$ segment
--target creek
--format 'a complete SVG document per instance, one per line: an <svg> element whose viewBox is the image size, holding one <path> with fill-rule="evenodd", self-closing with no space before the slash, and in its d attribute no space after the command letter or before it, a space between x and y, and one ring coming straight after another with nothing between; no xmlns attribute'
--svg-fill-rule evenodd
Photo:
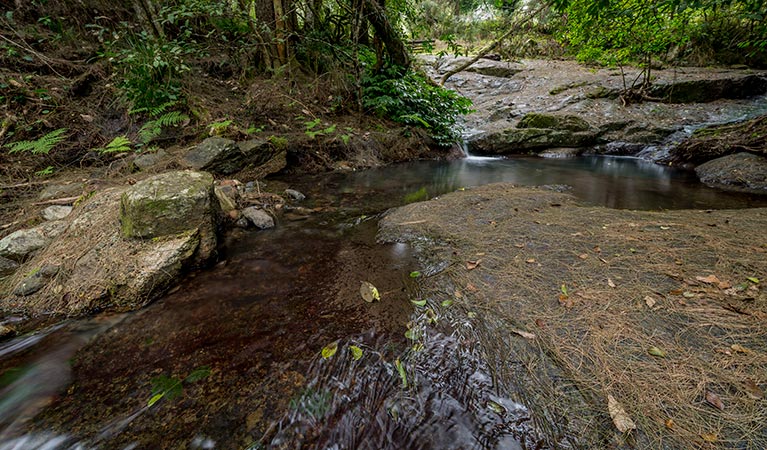
<svg viewBox="0 0 767 450"><path fill-rule="evenodd" d="M187 448L536 448L538 436L525 425L530 420L523 405L495 395L492 379L481 358L481 349L460 347L446 328L406 378L398 374L397 359L413 345L404 334L415 310L410 300L419 287L411 272L422 270L407 245L376 243L377 215L385 209L482 184L508 181L522 185L565 185L583 203L622 209L717 209L767 206L767 198L724 192L701 185L692 174L634 158L596 157L549 159L520 157L509 159L470 158L454 161L423 161L358 172L338 173L268 181L275 186L287 185L308 195L304 206L316 210L310 216L287 210L274 230L256 232L237 229L226 234L218 265L190 275L168 295L139 311L122 314L102 314L90 319L69 321L0 343L0 449ZM368 304L359 297L360 281L368 281L378 288L383 301ZM319 356L322 348L337 341L337 354L326 361ZM359 360L349 357L352 345L364 352ZM402 389L403 377L412 381L410 389Z"/></svg>

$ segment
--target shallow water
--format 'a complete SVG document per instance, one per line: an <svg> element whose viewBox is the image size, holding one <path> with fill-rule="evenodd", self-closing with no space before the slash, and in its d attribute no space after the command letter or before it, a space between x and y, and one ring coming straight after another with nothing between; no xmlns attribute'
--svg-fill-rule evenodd
<svg viewBox="0 0 767 450"><path fill-rule="evenodd" d="M470 448L536 448L539 442L534 430L526 428L529 418L525 407L498 396L478 350L452 339L448 328L430 338L431 345L405 369L411 388L402 390L395 360L413 345L403 334L413 322L410 298L417 297L417 289L408 273L418 269L406 245L375 245L376 214L387 208L434 197L457 189L494 182L567 185L583 203L635 209L767 207L767 198L732 194L704 187L689 173L630 158L585 157L559 160L528 158L417 162L362 172L338 173L269 183L288 183L308 195L304 206L320 211L306 217L287 211L274 231L233 231L226 237L219 265L183 280L178 290L138 312L70 322L0 344L0 449L65 448L242 448L333 448L332 444L364 448ZM178 398L164 398L148 407L154 380L161 376L176 379L183 388ZM369 304L359 298L360 281L369 281L380 289L382 302ZM325 362L318 355L323 347L338 340L338 355ZM195 382L183 379L199 368L209 368L209 375ZM350 359L350 344L364 350L360 361Z"/></svg>

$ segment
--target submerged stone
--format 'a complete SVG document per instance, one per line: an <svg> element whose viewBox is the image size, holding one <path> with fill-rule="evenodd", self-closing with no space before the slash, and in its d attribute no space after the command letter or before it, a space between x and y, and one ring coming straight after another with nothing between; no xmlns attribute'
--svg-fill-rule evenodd
<svg viewBox="0 0 767 450"><path fill-rule="evenodd" d="M256 207L251 206L246 208L242 210L242 215L255 226L258 228L263 229L273 228L275 225L274 220L269 214L262 210Z"/></svg>

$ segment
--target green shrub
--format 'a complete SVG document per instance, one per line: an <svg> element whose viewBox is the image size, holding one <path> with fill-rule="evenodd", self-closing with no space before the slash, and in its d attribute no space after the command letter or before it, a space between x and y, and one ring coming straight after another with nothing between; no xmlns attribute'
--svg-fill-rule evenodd
<svg viewBox="0 0 767 450"><path fill-rule="evenodd" d="M425 128L429 134L439 145L446 146L451 145L460 139L461 131L457 123L459 117L470 112L471 101L455 92L433 84L421 73L392 66L376 73L365 73L362 80L363 90L362 104L366 110L382 117L387 117L398 122Z"/></svg>

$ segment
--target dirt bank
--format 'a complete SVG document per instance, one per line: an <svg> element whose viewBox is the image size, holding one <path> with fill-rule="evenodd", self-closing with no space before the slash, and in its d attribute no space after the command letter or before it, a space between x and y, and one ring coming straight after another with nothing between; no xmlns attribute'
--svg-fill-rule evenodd
<svg viewBox="0 0 767 450"><path fill-rule="evenodd" d="M437 272L422 281L430 302L449 323L471 322L471 326L456 334L466 340L477 339L493 372L497 391L530 407L535 427L543 433L550 446L570 448L767 448L765 388L767 295L762 285L767 277L766 210L638 212L579 206L570 196L548 188L525 188L499 184L469 189L393 210L381 223L380 240L411 242L421 255L424 273Z"/></svg>

